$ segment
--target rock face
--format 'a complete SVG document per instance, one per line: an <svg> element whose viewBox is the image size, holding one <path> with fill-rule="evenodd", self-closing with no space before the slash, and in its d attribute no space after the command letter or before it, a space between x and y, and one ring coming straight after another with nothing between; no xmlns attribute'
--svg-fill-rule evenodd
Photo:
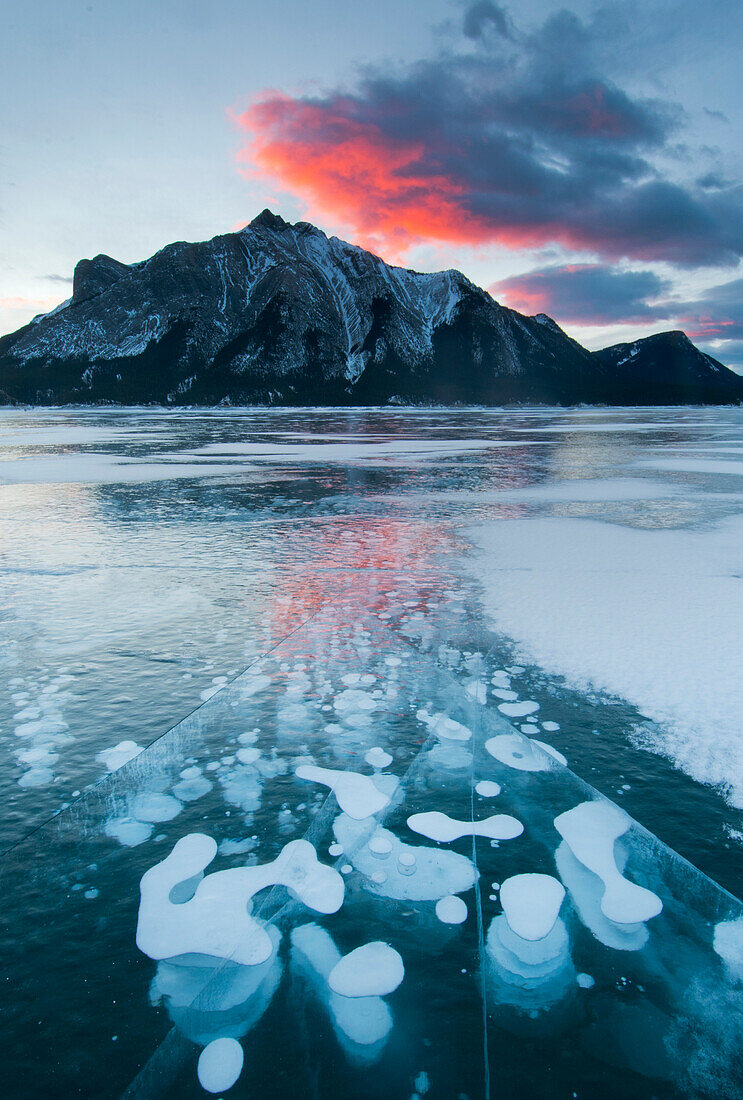
<svg viewBox="0 0 743 1100"><path fill-rule="evenodd" d="M47 404L105 402L179 404L323 404L356 405L414 401L498 404L513 402L575 403L588 402L626 403L731 402L743 400L743 381L675 332L592 354L584 349L547 316L526 317L501 305L455 270L426 275L386 264L376 256L301 222L292 225L266 210L243 230L202 243L174 243L144 262L127 266L103 254L77 264L71 300L0 340L0 400Z"/></svg>

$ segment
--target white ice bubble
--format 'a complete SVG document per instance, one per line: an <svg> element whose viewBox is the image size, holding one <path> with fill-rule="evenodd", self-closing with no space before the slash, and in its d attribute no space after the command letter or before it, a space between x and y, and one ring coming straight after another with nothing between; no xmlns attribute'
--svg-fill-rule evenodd
<svg viewBox="0 0 743 1100"><path fill-rule="evenodd" d="M516 838L523 832L523 825L514 817L504 814L494 815L479 822L457 820L440 811L430 811L411 815L407 820L408 828L440 843L447 843L464 836L482 836L494 840L504 840Z"/></svg>
<svg viewBox="0 0 743 1100"><path fill-rule="evenodd" d="M335 697L334 706L337 713L341 715L346 715L357 712L373 712L377 706L377 702L372 695L365 691L353 688L349 688L341 692Z"/></svg>
<svg viewBox="0 0 743 1100"><path fill-rule="evenodd" d="M104 830L107 835L127 847L135 847L145 842L151 836L153 829L152 825L129 817L121 817L107 821Z"/></svg>
<svg viewBox="0 0 743 1100"><path fill-rule="evenodd" d="M464 689L467 696L483 705L487 702L487 687L485 683L475 680L471 680L465 684Z"/></svg>
<svg viewBox="0 0 743 1100"><path fill-rule="evenodd" d="M584 802L555 818L554 824L577 860L602 880L604 888L600 910L609 919L620 924L641 924L659 914L663 907L661 899L651 891L626 879L618 868L614 853L615 841L630 829L632 822L626 813L610 802L601 800Z"/></svg>
<svg viewBox="0 0 743 1100"><path fill-rule="evenodd" d="M394 757L378 746L366 751L364 759L368 765L379 769L383 769L392 763Z"/></svg>
<svg viewBox="0 0 743 1100"><path fill-rule="evenodd" d="M130 740L125 740L113 747L102 751L97 754L96 760L104 765L109 772L113 772L125 764L143 751L143 747Z"/></svg>
<svg viewBox="0 0 743 1100"><path fill-rule="evenodd" d="M465 726L442 713L431 714L423 708L417 711L417 718L421 721L438 737L446 741L454 741L461 742L470 740L472 732Z"/></svg>
<svg viewBox="0 0 743 1100"><path fill-rule="evenodd" d="M533 743L537 745L545 752L563 766L567 766L567 758L560 752L552 746L542 741L535 738Z"/></svg>
<svg viewBox="0 0 743 1100"><path fill-rule="evenodd" d="M538 873L527 873L513 876L503 881L500 888L500 901L510 928L521 938L531 941L543 939L551 932L557 920L565 894L565 890L561 882L552 876Z"/></svg>
<svg viewBox="0 0 743 1100"><path fill-rule="evenodd" d="M537 742L529 739L518 733L511 734L501 734L487 740L484 747L494 758L516 770L536 772L548 770L551 766L550 755L541 749Z"/></svg>
<svg viewBox="0 0 743 1100"><path fill-rule="evenodd" d="M194 954L227 959L245 965L256 965L268 960L272 950L271 938L263 925L251 915L251 899L260 890L276 884L284 885L307 906L323 913L335 913L342 905L345 887L342 878L334 869L319 862L314 848L305 840L289 842L276 859L268 864L233 868L204 876L204 870L213 860L217 851L216 841L203 834L188 834L177 842L168 857L145 872L140 883L141 895L137 928L137 945L143 953L156 960ZM174 892L180 896L173 901Z"/></svg>
<svg viewBox="0 0 743 1100"><path fill-rule="evenodd" d="M457 896L453 895L447 895L436 903L435 910L437 918L443 923L450 924L461 924L467 919L467 907L465 902Z"/></svg>
<svg viewBox="0 0 743 1100"><path fill-rule="evenodd" d="M371 777L355 772L323 768L312 765L301 765L294 770L298 778L323 784L333 791L341 809L355 819L361 820L381 811L389 805L390 797L378 788Z"/></svg>
<svg viewBox="0 0 743 1100"><path fill-rule="evenodd" d="M556 732L560 730L560 724L556 722L552 721L543 721L542 724L542 729L547 732Z"/></svg>
<svg viewBox="0 0 743 1100"><path fill-rule="evenodd" d="M493 696L507 702L515 702L518 698L518 694L516 691L506 688L498 688L494 687L491 691Z"/></svg>
<svg viewBox="0 0 743 1100"><path fill-rule="evenodd" d="M743 982L743 918L718 923L715 927L713 941L714 951L722 958L729 973L735 981Z"/></svg>
<svg viewBox="0 0 743 1100"><path fill-rule="evenodd" d="M520 702L506 702L499 704L498 708L500 712L509 717L515 718L528 716L536 712L539 708L539 704L534 701L524 701Z"/></svg>
<svg viewBox="0 0 743 1100"><path fill-rule="evenodd" d="M406 845L395 834L372 821L368 822L356 821L344 814L336 818L333 827L336 838L343 846L357 870L369 880L366 888L375 894L400 900L437 900L449 894L459 894L469 889L477 882L478 874L471 860L461 854L438 848ZM391 843L391 851L383 866L387 876L383 884L371 877L380 869L380 858L369 850L369 842L382 839Z"/></svg>
<svg viewBox="0 0 743 1100"><path fill-rule="evenodd" d="M157 792L144 792L134 797L132 801L130 811L132 817L141 822L158 823L173 820L181 811L184 805L175 798L169 795Z"/></svg>
<svg viewBox="0 0 743 1100"><path fill-rule="evenodd" d="M31 768L19 778L18 785L25 788L35 788L45 786L54 781L54 773L50 768L41 766Z"/></svg>
<svg viewBox="0 0 743 1100"><path fill-rule="evenodd" d="M315 924L307 924L293 929L290 934L292 966L309 979L318 996L327 1007L338 1038L349 1057L364 1064L376 1061L381 1055L393 1025L392 1014L386 1002L379 997L346 997L333 992L328 985L329 975L341 960L340 952L328 932Z"/></svg>
<svg viewBox="0 0 743 1100"><path fill-rule="evenodd" d="M577 976L577 984L584 989L590 989L595 985L595 981L593 977L586 973L579 973Z"/></svg>
<svg viewBox="0 0 743 1100"><path fill-rule="evenodd" d="M259 843L256 837L249 837L242 839L223 839L219 844L219 853L225 855L236 855L249 853L255 850Z"/></svg>
<svg viewBox="0 0 743 1100"><path fill-rule="evenodd" d="M501 793L501 786L495 782L487 780L481 780L476 784L475 789L478 795L485 797L495 797Z"/></svg>
<svg viewBox="0 0 743 1100"><path fill-rule="evenodd" d="M183 779L172 788L173 795L182 802L188 802L195 801L209 792L212 788L213 784L204 776L199 773L188 778ZM194 771L199 772L199 768L187 770Z"/></svg>
<svg viewBox="0 0 743 1100"><path fill-rule="evenodd" d="M198 1061L197 1071L199 1082L205 1091L214 1094L230 1089L238 1079L243 1068L244 1056L242 1047L236 1039L228 1037L222 1037L212 1041L202 1051Z"/></svg>
<svg viewBox="0 0 743 1100"><path fill-rule="evenodd" d="M335 993L348 997L384 996L394 991L404 979L404 963L398 952L387 943L380 941L373 941L355 949L341 959L333 968L328 977L328 984Z"/></svg>
<svg viewBox="0 0 743 1100"><path fill-rule="evenodd" d="M375 855L382 857L389 855L392 850L393 846L392 842L387 838L381 835L377 836L375 835L369 840L368 847L371 852Z"/></svg>
<svg viewBox="0 0 743 1100"><path fill-rule="evenodd" d="M568 891L580 919L599 942L614 950L631 951L641 950L649 940L648 929L644 923L621 925L607 918L601 910L601 903L603 895L603 882L576 859L564 840L559 845L555 853L555 861L558 873ZM623 865L624 855L618 854L620 869Z"/></svg>
<svg viewBox="0 0 743 1100"><path fill-rule="evenodd" d="M248 765L254 764L261 756L261 750L254 747L239 748L236 753L237 759L242 763Z"/></svg>

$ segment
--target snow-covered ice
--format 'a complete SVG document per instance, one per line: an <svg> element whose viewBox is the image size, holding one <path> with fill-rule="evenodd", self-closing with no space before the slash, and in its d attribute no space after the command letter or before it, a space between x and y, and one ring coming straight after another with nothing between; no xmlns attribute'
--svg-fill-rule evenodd
<svg viewBox="0 0 743 1100"><path fill-rule="evenodd" d="M653 722L642 728L642 746L664 754L696 780L721 786L735 806L743 806L743 741L739 732L743 701L743 681L739 669L743 640L743 519L736 515L698 528L658 528L628 527L596 520L561 517L521 519L470 529L471 538L480 551L478 572L482 577L489 616L498 629L517 640L522 655L581 691L602 691L625 699Z"/></svg>

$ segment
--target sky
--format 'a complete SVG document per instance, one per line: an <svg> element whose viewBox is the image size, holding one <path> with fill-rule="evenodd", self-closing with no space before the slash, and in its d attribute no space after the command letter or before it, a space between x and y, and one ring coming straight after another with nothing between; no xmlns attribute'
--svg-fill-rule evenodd
<svg viewBox="0 0 743 1100"><path fill-rule="evenodd" d="M679 327L704 349L743 374L743 105L739 73L743 44L743 4L738 0L624 0L602 4L527 0L508 6L489 0L273 0L272 4L233 0L30 0L0 9L3 62L0 84L0 333L10 331L69 297L75 262L102 252L128 263L145 258L173 240L201 240L242 227L266 205L289 220L306 219L395 263L425 271L457 267L503 303L527 313L547 312L584 345L593 348Z"/></svg>

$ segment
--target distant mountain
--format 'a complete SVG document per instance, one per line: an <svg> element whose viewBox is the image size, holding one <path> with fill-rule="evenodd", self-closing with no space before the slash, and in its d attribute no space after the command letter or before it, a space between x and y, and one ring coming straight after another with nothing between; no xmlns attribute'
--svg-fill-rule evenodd
<svg viewBox="0 0 743 1100"><path fill-rule="evenodd" d="M699 350L681 330L658 333L631 343L621 343L594 353L596 359L613 378L612 403L627 404L637 403L637 394L642 392L645 404L670 404L685 403L718 404L740 403L743 398L743 379L714 358Z"/></svg>
<svg viewBox="0 0 743 1100"><path fill-rule="evenodd" d="M144 262L127 265L102 254L75 267L72 299L0 340L0 401L45 404L110 402L124 404L327 404L354 405L417 402L506 404L514 402L573 403L729 403L743 400L743 380L695 348L681 333L667 333L592 354L566 335L552 319L542 314L530 318L504 307L456 270L426 274L388 265L371 253L325 234L307 222L289 224L266 209L243 230L202 243L174 243Z"/></svg>

